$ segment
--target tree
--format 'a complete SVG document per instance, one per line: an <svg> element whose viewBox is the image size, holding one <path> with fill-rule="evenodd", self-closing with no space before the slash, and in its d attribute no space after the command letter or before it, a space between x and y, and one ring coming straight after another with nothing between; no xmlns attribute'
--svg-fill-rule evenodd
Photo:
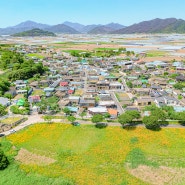
<svg viewBox="0 0 185 185"><path fill-rule="evenodd" d="M126 85L130 88L134 87L133 86L132 82L131 81L128 81L127 83L126 81Z"/></svg>
<svg viewBox="0 0 185 185"><path fill-rule="evenodd" d="M6 112L5 108L6 110L5 106L4 106L0 104L0 116L3 116L7 114L7 110Z"/></svg>
<svg viewBox="0 0 185 185"><path fill-rule="evenodd" d="M163 121L166 119L167 115L165 111L161 108L160 108L155 105L149 105L151 106L146 106L145 109L145 111L151 111L151 115L157 117L158 120L162 120Z"/></svg>
<svg viewBox="0 0 185 185"><path fill-rule="evenodd" d="M64 109L63 107L63 111L66 115L70 115L71 113L70 109L66 107Z"/></svg>
<svg viewBox="0 0 185 185"><path fill-rule="evenodd" d="M84 110L80 115L83 120L83 117L86 116L86 112Z"/></svg>
<svg viewBox="0 0 185 185"><path fill-rule="evenodd" d="M94 114L91 120L93 123L98 123L103 121L103 115L99 114L95 114L95 116Z"/></svg>
<svg viewBox="0 0 185 185"><path fill-rule="evenodd" d="M178 113L178 119L184 121L185 121L185 111Z"/></svg>
<svg viewBox="0 0 185 185"><path fill-rule="evenodd" d="M69 116L67 117L68 121L73 122L77 119L73 116Z"/></svg>
<svg viewBox="0 0 185 185"><path fill-rule="evenodd" d="M118 122L122 124L123 125L127 124L132 123L134 119L139 119L140 117L140 113L137 111L126 111L126 112L119 116L118 118Z"/></svg>
<svg viewBox="0 0 185 185"><path fill-rule="evenodd" d="M104 118L110 118L112 116L108 113L105 113L104 116Z"/></svg>
<svg viewBox="0 0 185 185"><path fill-rule="evenodd" d="M175 111L173 106L162 106L162 110L166 113L166 119L173 119L173 120L177 119L177 114L179 113L175 112Z"/></svg>
<svg viewBox="0 0 185 185"><path fill-rule="evenodd" d="M7 93L3 96L9 99L10 101L13 97L12 94L8 93Z"/></svg>
<svg viewBox="0 0 185 185"><path fill-rule="evenodd" d="M139 112L135 110L129 110L131 111L126 111L125 113L130 115L132 118L133 119L139 119L141 116Z"/></svg>
<svg viewBox="0 0 185 185"><path fill-rule="evenodd" d="M180 90L182 90L185 86L181 83L177 83L173 85L174 88Z"/></svg>
<svg viewBox="0 0 185 185"><path fill-rule="evenodd" d="M126 113L121 114L118 118L118 122L122 124L123 125L127 124L132 122L133 118L132 120L132 116Z"/></svg>
<svg viewBox="0 0 185 185"><path fill-rule="evenodd" d="M155 129L153 130L158 129L160 128L160 124L157 117L152 115L150 116L146 116L143 118L143 122L145 125L147 129Z"/></svg>
<svg viewBox="0 0 185 185"><path fill-rule="evenodd" d="M0 148L0 170L4 170L9 164L8 158L6 156L2 150Z"/></svg>

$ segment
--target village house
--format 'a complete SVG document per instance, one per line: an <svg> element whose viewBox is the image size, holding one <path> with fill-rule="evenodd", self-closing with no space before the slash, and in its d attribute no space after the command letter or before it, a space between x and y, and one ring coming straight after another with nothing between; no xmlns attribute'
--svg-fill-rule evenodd
<svg viewBox="0 0 185 185"><path fill-rule="evenodd" d="M10 105L10 100L8 98L0 97L0 104L7 107L8 106Z"/></svg>
<svg viewBox="0 0 185 185"><path fill-rule="evenodd" d="M88 110L89 114L93 115L98 114L104 114L108 112L106 107L103 107L99 106L97 107L92 107L88 108Z"/></svg>
<svg viewBox="0 0 185 185"><path fill-rule="evenodd" d="M180 101L173 97L169 96L165 96L163 97L159 97L155 99L155 102L158 107L165 106L163 105L172 106L176 106L180 105Z"/></svg>
<svg viewBox="0 0 185 185"><path fill-rule="evenodd" d="M117 108L117 107L114 101L99 101L98 105L102 107L111 108Z"/></svg>
<svg viewBox="0 0 185 185"><path fill-rule="evenodd" d="M62 81L61 83L60 81L60 86L63 87L67 87L69 84L69 82L67 81Z"/></svg>
<svg viewBox="0 0 185 185"><path fill-rule="evenodd" d="M97 90L109 90L109 86L110 82L106 81L98 81L96 85L97 85Z"/></svg>
<svg viewBox="0 0 185 185"><path fill-rule="evenodd" d="M37 103L41 101L41 99L39 95L35 95L33 96L29 96L28 98L28 102L31 103Z"/></svg>
<svg viewBox="0 0 185 185"><path fill-rule="evenodd" d="M90 99L86 99L80 98L79 106L83 108L95 107L95 100Z"/></svg>
<svg viewBox="0 0 185 185"><path fill-rule="evenodd" d="M135 105L140 107L145 106L151 105L154 101L154 99L148 96L149 97L140 97L136 99L134 103Z"/></svg>
<svg viewBox="0 0 185 185"><path fill-rule="evenodd" d="M87 87L86 93L89 94L96 95L98 93L96 89L96 87Z"/></svg>
<svg viewBox="0 0 185 185"><path fill-rule="evenodd" d="M136 94L140 96L148 96L149 95L151 90L149 89L151 88L133 88L132 91L133 94Z"/></svg>
<svg viewBox="0 0 185 185"><path fill-rule="evenodd" d="M112 90L123 90L124 89L122 84L119 82L111 82L109 85L109 89Z"/></svg>
<svg viewBox="0 0 185 185"><path fill-rule="evenodd" d="M80 99L80 97L78 96L69 96L68 98L70 103L73 104L78 104Z"/></svg>
<svg viewBox="0 0 185 185"><path fill-rule="evenodd" d="M116 119L118 115L118 111L115 109L110 109L112 108L108 109L107 110L110 115L111 120L112 119Z"/></svg>

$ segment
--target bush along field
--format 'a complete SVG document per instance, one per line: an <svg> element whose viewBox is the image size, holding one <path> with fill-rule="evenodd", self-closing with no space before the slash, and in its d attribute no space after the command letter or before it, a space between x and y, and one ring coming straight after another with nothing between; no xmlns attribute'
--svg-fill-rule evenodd
<svg viewBox="0 0 185 185"><path fill-rule="evenodd" d="M143 128L127 127L128 128L115 127L97 128L92 125L82 125L77 127L67 124L56 123L48 124L41 123L33 125L21 131L8 136L6 138L2 137L0 141L2 149L10 162L7 168L0 171L0 184L7 185L22 185L26 184L51 185L71 185L75 184L84 185L90 184L95 185L99 184L104 185L146 185L153 184L159 185L168 184L181 185L185 184L185 179L184 175L185 171L185 129L169 129L165 128L158 131L154 131Z"/></svg>

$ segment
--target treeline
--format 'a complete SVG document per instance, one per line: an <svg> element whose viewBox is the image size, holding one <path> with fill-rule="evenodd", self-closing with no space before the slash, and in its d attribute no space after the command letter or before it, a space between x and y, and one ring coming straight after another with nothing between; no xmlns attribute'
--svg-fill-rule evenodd
<svg viewBox="0 0 185 185"><path fill-rule="evenodd" d="M127 125L126 126L132 125L133 126L135 124L142 123L149 129L159 129L161 125L166 125L168 124L168 120L178 120L178 122L184 125L185 123L185 111L181 112L176 112L172 106L164 106L160 108L155 105L149 105L151 106L146 106L144 110L145 111L149 114L147 115L141 116L141 114L137 111L127 111L122 114L118 117L118 122L122 124L123 126Z"/></svg>

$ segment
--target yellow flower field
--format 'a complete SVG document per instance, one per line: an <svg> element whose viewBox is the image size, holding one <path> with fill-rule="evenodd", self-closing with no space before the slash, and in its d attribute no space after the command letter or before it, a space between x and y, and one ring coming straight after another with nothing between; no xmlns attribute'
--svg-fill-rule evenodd
<svg viewBox="0 0 185 185"><path fill-rule="evenodd" d="M24 130L6 137L17 149L23 148L38 155L49 157L57 161L53 164L42 166L31 164L30 165L17 162L19 165L19 169L22 170L28 174L36 174L53 178L63 177L70 180L75 184L84 185L95 185L99 184L104 185L144 185L151 184L149 180L145 179L143 175L138 176L134 174L134 170L130 169L127 165L129 157L134 149L141 152L146 162L137 161L137 155L133 157L139 165L149 166L151 170L154 169L153 164L157 164L156 171L161 165L173 169L180 168L185 169L185 129L163 129L160 131L152 131L142 128L123 129L120 127L108 127L104 129L98 129L93 126L85 125L79 127L75 127L67 124L54 123L56 124L36 124ZM182 176L179 184L185 184L185 181ZM161 181L157 184L162 184ZM172 181L171 184L175 184ZM168 180L166 176L164 177Z"/></svg>

